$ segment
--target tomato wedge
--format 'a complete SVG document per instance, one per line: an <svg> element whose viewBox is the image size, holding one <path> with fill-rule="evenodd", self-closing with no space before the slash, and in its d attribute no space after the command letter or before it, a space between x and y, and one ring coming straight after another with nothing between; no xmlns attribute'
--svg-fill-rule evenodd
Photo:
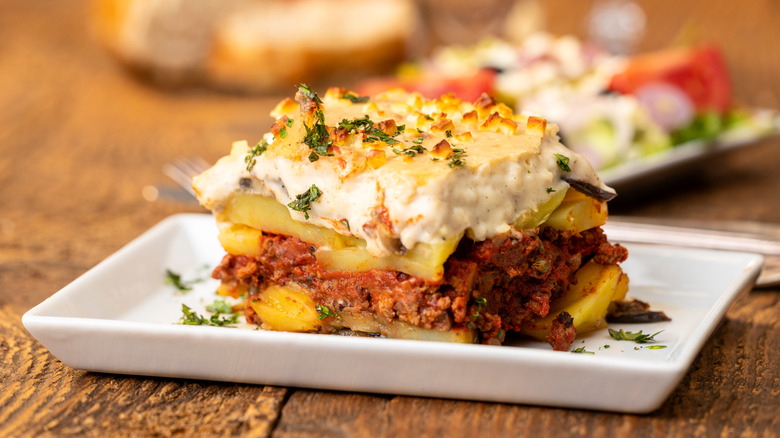
<svg viewBox="0 0 780 438"><path fill-rule="evenodd" d="M718 48L709 45L689 48L673 48L632 57L624 71L615 75L611 80L610 89L623 94L634 94L644 86L655 83L663 83L676 86L690 97L698 112L714 111L721 114L725 113L731 105L731 83L727 68L721 52Z"/></svg>

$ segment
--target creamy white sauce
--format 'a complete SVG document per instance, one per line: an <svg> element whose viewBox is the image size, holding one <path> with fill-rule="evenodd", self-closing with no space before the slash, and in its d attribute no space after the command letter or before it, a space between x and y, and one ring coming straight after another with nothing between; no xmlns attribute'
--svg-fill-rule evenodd
<svg viewBox="0 0 780 438"><path fill-rule="evenodd" d="M420 134L408 128L405 134L394 137L403 143L388 146L386 164L375 169L368 166L346 176L336 157L322 157L314 162L298 157L290 158L266 153L257 157L251 172L246 169L245 159L248 149L246 143L236 143L231 154L195 180L194 186L203 205L218 212L236 190L243 190L238 182L243 178L253 178L251 192L273 197L286 206L315 184L323 193L310 207L308 221L303 212L289 210L293 219L340 231L333 224L347 220L352 234L366 240L368 252L376 256L386 255L397 249L390 243L399 241L407 249L421 242L431 242L466 233L475 240L483 240L508 231L511 223L523 213L532 212L551 197L550 190L558 192L568 189L555 154L569 157L570 175L608 191L586 160L561 145L557 137L557 127L549 126L542 138L521 131L512 135L480 131L455 123L455 135L468 130L474 134L474 141L456 141L448 137L454 146L465 149L465 165L450 167L447 159L432 160L433 155L425 152L407 160L390 150L411 146ZM362 116L361 105L329 105L326 99L325 112L326 125L335 126L342 118L352 119ZM377 212L385 208L392 227L378 229ZM446 135L440 134L425 140L423 145L429 150ZM388 118L388 113L369 113L375 123ZM404 114L392 114L399 125L409 120ZM367 150L359 141L355 150ZM454 122L461 120L459 114L451 116Z"/></svg>

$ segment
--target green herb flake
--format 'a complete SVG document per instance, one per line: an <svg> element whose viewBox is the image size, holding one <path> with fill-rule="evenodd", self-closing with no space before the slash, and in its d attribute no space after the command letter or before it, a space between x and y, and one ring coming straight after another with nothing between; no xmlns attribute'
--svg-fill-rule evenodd
<svg viewBox="0 0 780 438"><path fill-rule="evenodd" d="M257 145L252 148L249 153L245 158L246 168L247 171L251 171L256 163L256 157L263 154L267 150L268 144L265 140L261 140Z"/></svg>
<svg viewBox="0 0 780 438"><path fill-rule="evenodd" d="M608 329L608 331L611 337L616 340L622 340L633 341L640 344L645 343L653 342L655 341L654 337L663 331L663 330L657 332L651 335L643 334L641 330L635 333L622 330L623 329L618 330Z"/></svg>
<svg viewBox="0 0 780 438"><path fill-rule="evenodd" d="M445 135L447 138L451 138L452 136L453 135L451 130L447 130L445 131Z"/></svg>
<svg viewBox="0 0 780 438"><path fill-rule="evenodd" d="M324 120L324 115L323 110L319 109L314 112L315 122L310 128L305 122L304 125L306 132L302 141L305 144L319 156L329 156L328 150L332 143L332 141L328 140L329 136ZM312 159L310 154L309 161L317 161Z"/></svg>
<svg viewBox="0 0 780 438"><path fill-rule="evenodd" d="M315 185L311 185L308 190L300 194L296 195L296 200L288 204L288 207L294 210L303 212L307 221L309 218L308 212L311 207L310 203L317 201L322 194L322 191Z"/></svg>
<svg viewBox="0 0 780 438"><path fill-rule="evenodd" d="M316 305L315 308L319 314L318 319L322 320L327 317L335 317L336 315L328 306L324 305Z"/></svg>
<svg viewBox="0 0 780 438"><path fill-rule="evenodd" d="M183 281L181 275L169 269L166 269L166 274L165 283L173 286L180 291L186 292L192 290L192 287L188 283Z"/></svg>
<svg viewBox="0 0 780 438"><path fill-rule="evenodd" d="M413 145L402 149L397 149L395 148L391 150L398 155L405 155L410 157L414 157L418 154L422 154L428 151L424 147L418 144Z"/></svg>
<svg viewBox="0 0 780 438"><path fill-rule="evenodd" d="M456 166L461 166L465 165L465 161L464 157L466 156L466 151L461 148L453 148L452 153L448 157L449 161L449 167L452 168Z"/></svg>
<svg viewBox="0 0 780 438"><path fill-rule="evenodd" d="M346 230L350 230L350 228L349 221L346 219L342 219L340 222L348 229Z"/></svg>
<svg viewBox="0 0 780 438"><path fill-rule="evenodd" d="M285 127L282 127L280 130L280 136L282 139L286 138L287 134L287 131Z"/></svg>
<svg viewBox="0 0 780 438"><path fill-rule="evenodd" d="M180 318L179 323L185 325L204 325L226 327L230 327L238 322L238 314L233 314L229 317L221 317L221 313L214 313L211 317L207 318L192 310L186 305L182 303L182 310L183 316Z"/></svg>
<svg viewBox="0 0 780 438"><path fill-rule="evenodd" d="M557 191L550 187L549 186L546 190L547 194L552 193Z"/></svg>
<svg viewBox="0 0 780 438"><path fill-rule="evenodd" d="M322 101L319 97L316 92L313 91L308 85L304 84L299 84L297 87L300 91L310 99L319 104L320 104L324 103Z"/></svg>
<svg viewBox="0 0 780 438"><path fill-rule="evenodd" d="M485 297L478 297L474 300L477 306L477 310L476 313L472 314L472 317L476 318L480 316L482 311L486 306L487 305L487 301Z"/></svg>
<svg viewBox="0 0 780 438"><path fill-rule="evenodd" d="M343 119L338 125L337 128L346 130L349 132L355 133L364 132L367 137L362 141L365 143L382 141L388 144L396 144L400 142L393 137L400 134L405 128L405 124L396 128L396 133L392 136L387 134L378 128L368 115L364 115L363 117L351 120L347 119Z"/></svg>
<svg viewBox="0 0 780 438"><path fill-rule="evenodd" d="M657 349L664 349L668 347L665 345L650 345L652 346L647 346L648 349L656 350Z"/></svg>
<svg viewBox="0 0 780 438"><path fill-rule="evenodd" d="M374 123L367 114L362 117L350 120L348 119L344 119L336 126L340 129L344 129L350 132L357 132L362 129L365 130L371 129L373 127Z"/></svg>
<svg viewBox="0 0 780 438"><path fill-rule="evenodd" d="M294 121L293 119L288 118L286 122L286 126L289 127L291 127L293 125Z"/></svg>
<svg viewBox="0 0 780 438"><path fill-rule="evenodd" d="M369 101L371 97L367 96L359 96L349 93L344 92L346 93L342 93L341 98L347 99L351 101L349 102L356 103L364 103Z"/></svg>
<svg viewBox="0 0 780 438"><path fill-rule="evenodd" d="M230 314L234 313L232 308L230 304L229 304L224 300L215 300L212 304L208 305L205 309L212 313Z"/></svg>
<svg viewBox="0 0 780 438"><path fill-rule="evenodd" d="M586 347L579 347L572 350L571 349L571 353L586 354L595 354L594 352L588 351L584 348Z"/></svg>
<svg viewBox="0 0 780 438"><path fill-rule="evenodd" d="M571 167L570 169L569 162L570 158L562 155L560 154L554 154L557 160L556 163L560 169L566 172L571 172Z"/></svg>

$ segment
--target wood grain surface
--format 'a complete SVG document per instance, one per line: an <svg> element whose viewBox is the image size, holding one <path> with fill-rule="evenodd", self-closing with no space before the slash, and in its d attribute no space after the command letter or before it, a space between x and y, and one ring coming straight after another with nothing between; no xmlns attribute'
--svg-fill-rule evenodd
<svg viewBox="0 0 780 438"><path fill-rule="evenodd" d="M109 375L75 370L59 362L21 326L21 315L162 219L174 213L202 211L194 204L170 199L148 203L140 194L146 184L172 185L160 172L163 165L178 157L196 154L212 161L225 153L233 139L255 140L270 126L269 110L280 96L241 97L199 89L169 91L153 87L127 74L102 49L91 33L88 5L82 1L0 1L0 436L78 436L437 437L442 436L615 437L720 436L769 437L780 435L780 288L753 290L735 303L672 395L659 410L647 416L411 397L363 394L161 378ZM650 28L642 48L657 48L673 42L688 29L723 46L734 76L736 97L747 104L780 107L780 3L769 0L728 2L658 0L642 2ZM635 216L780 222L780 139L774 137L748 149L718 157L670 184L616 200L611 212ZM554 32L584 35L583 16L591 3L547 0L549 28Z"/></svg>

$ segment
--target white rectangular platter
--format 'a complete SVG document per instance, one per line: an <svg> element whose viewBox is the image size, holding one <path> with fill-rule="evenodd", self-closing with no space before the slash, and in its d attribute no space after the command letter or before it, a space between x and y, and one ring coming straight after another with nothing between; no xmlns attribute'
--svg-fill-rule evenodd
<svg viewBox="0 0 780 438"><path fill-rule="evenodd" d="M195 284L192 291L181 292L164 282L166 269L181 273L184 278L206 277L222 256L212 216L203 214L183 214L169 217L25 314L22 323L54 356L73 368L90 371L340 390L516 403L640 413L656 410L673 390L739 293L750 289L761 268L762 258L754 254L629 245L630 257L623 265L631 280L629 295L646 301L672 318L670 322L643 324L613 324L610 328L658 333L654 345L612 340L605 329L576 340L574 344L594 354L576 354L552 351L546 344L518 340L510 346L467 345L360 337L272 332L240 324L238 328L180 325L182 303L205 315L205 306L214 301L217 282L211 279Z"/></svg>

